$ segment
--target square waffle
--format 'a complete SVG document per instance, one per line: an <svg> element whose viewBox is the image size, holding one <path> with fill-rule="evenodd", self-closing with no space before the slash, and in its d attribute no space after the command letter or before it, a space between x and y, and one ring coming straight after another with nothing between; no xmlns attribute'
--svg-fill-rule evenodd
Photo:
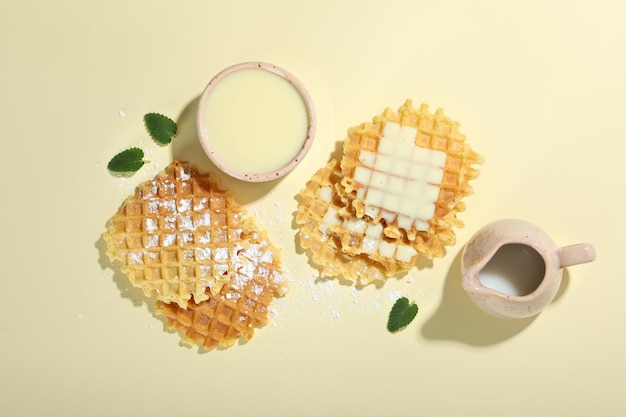
<svg viewBox="0 0 626 417"><path fill-rule="evenodd" d="M331 231L332 227L341 224L343 220L340 213L344 206L336 191L336 186L342 178L338 160L331 160L327 165L316 172L303 190L299 194L299 202L296 214L296 223L300 226L299 239L301 246L309 252L311 261L321 268L321 277L341 277L348 281L364 285L374 281L379 281L385 278L384 266L372 262L365 256L358 255L354 256L343 252L338 236Z"/></svg>
<svg viewBox="0 0 626 417"><path fill-rule="evenodd" d="M284 295L286 289L279 271L276 266L278 261L278 253L261 234L255 233L253 239L259 243L251 243L244 249L240 251L240 256L250 261L245 267L236 272L232 279L223 285L217 294L208 293L208 299L197 303L192 298L185 309L175 303L156 302L155 313L164 317L167 327L181 333L183 343L190 345L199 345L206 349L231 346L239 339L251 339L256 328L267 324L269 320L269 305L275 297Z"/></svg>
<svg viewBox="0 0 626 417"><path fill-rule="evenodd" d="M359 218L366 216L376 223L383 222L389 233L403 231L411 242L420 237L426 247L430 236L447 233L454 226L463 226L455 215L466 208L461 199L474 193L468 182L477 177L479 172L472 165L483 163L483 158L472 150L459 130L459 124L444 115L443 110L438 109L432 114L428 109L428 105L422 104L417 110L409 99L395 112L388 108L371 122L350 128L343 145L343 156L341 161L343 194L344 199L354 210L355 216ZM438 256L438 250L423 253L429 257ZM449 237L443 239L449 244L453 243Z"/></svg>
<svg viewBox="0 0 626 417"><path fill-rule="evenodd" d="M197 302L208 299L207 289L216 295L240 265L237 253L245 243L246 235L254 227L232 195L218 188L217 181L209 174L201 174L184 162L175 161L153 179L139 186L134 195L128 198L108 223L104 238L108 245L108 254L111 259L120 263L122 270L134 285L142 289L147 296L153 296L166 303L175 302L184 308L192 295Z"/></svg>
<svg viewBox="0 0 626 417"><path fill-rule="evenodd" d="M417 110L408 99L397 112L387 109L370 123L364 123L349 129L340 163L334 160L315 174L300 195L301 199L295 220L300 226L300 241L303 247L309 249L312 262L322 267L322 275L359 277L357 269L376 271L360 279L363 283L387 277L412 268L419 257L433 258L445 255L445 247L456 242L453 227L462 227L463 223L457 218L457 214L465 210L464 197L474 193L469 183L480 174L472 165L483 163L483 158L472 150L465 142L466 138L458 131L459 124L446 117L441 109L432 114L425 103Z"/></svg>
<svg viewBox="0 0 626 417"><path fill-rule="evenodd" d="M279 252L269 241L230 193L219 188L217 180L207 173L201 173L187 162L175 161L153 179L140 185L132 197L127 198L118 211L107 223L103 237L107 244L107 254L113 263L117 263L133 285L143 290L146 296L157 299L155 312L165 317L167 327L181 332L185 341L206 347L229 346L239 337L250 339L256 327L267 322L270 301L275 297L285 294L288 288L282 277Z"/></svg>

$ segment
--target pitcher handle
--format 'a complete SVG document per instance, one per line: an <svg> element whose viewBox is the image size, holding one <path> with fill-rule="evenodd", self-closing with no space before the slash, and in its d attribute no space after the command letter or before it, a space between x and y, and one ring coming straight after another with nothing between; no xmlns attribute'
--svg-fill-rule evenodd
<svg viewBox="0 0 626 417"><path fill-rule="evenodd" d="M560 247L557 251L560 267L563 268L584 263L593 262L596 258L596 252L594 246L589 243L582 243Z"/></svg>

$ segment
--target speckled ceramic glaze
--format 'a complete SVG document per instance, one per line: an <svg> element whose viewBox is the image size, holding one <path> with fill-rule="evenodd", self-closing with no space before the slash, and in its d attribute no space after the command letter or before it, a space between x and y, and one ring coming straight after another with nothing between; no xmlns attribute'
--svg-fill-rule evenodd
<svg viewBox="0 0 626 417"><path fill-rule="evenodd" d="M586 243L560 247L541 229L533 224L517 219L502 219L489 224L477 231L464 247L461 266L463 287L476 305L486 312L498 317L507 318L523 318L532 316L538 313L553 300L560 286L562 277L562 268L595 260L596 255L593 245ZM535 250L545 262L545 274L535 290L528 294L520 296L503 293L483 285L478 277L480 272L502 246L508 244L525 245Z"/></svg>
<svg viewBox="0 0 626 417"><path fill-rule="evenodd" d="M196 127L201 146L209 158L220 170L229 175L240 180L250 182L262 182L275 180L291 172L302 160L308 152L314 139L316 127L316 115L312 98L303 83L287 70L271 63L253 61L255 62L245 62L233 65L221 71L210 81L201 95L197 110ZM249 69L270 72L287 80L297 91L301 97L306 108L308 123L306 135L302 140L302 146L297 154L283 165L274 170L262 173L244 171L229 165L213 147L206 131L204 110L208 99L213 93L215 88L225 77L236 72Z"/></svg>

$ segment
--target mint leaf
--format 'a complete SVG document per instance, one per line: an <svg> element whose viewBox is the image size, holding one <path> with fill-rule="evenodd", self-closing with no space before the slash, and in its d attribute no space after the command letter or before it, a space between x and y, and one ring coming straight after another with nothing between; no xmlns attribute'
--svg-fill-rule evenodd
<svg viewBox="0 0 626 417"><path fill-rule="evenodd" d="M141 168L147 161L144 160L144 153L141 149L134 147L135 148L130 148L123 151L114 156L107 165L108 169L113 172L122 173L135 172Z"/></svg>
<svg viewBox="0 0 626 417"><path fill-rule="evenodd" d="M153 140L162 145L166 145L170 143L173 136L175 136L177 132L177 126L175 122L169 118L159 113L149 113L144 116L144 120L145 126L148 132L153 139Z"/></svg>
<svg viewBox="0 0 626 417"><path fill-rule="evenodd" d="M406 297L400 297L395 303L392 308L388 319L387 328L389 332L396 332L410 324L417 314L418 312L418 306L413 302L410 303Z"/></svg>

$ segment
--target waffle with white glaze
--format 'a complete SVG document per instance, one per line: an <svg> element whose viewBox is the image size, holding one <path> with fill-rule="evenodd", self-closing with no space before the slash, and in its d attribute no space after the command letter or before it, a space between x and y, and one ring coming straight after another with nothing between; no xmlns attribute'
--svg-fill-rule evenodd
<svg viewBox="0 0 626 417"><path fill-rule="evenodd" d="M455 242L453 227L462 227L463 223L455 216L466 208L462 199L474 192L469 182L477 177L479 172L472 166L483 162L483 158L469 147L464 135L459 132L459 124L446 116L440 108L431 114L426 103L417 108L408 100L395 112L388 108L371 122L350 128L343 145L341 193L346 207L351 210L356 218L382 224L386 236L394 238L404 235L419 253L429 258L443 255L443 248Z"/></svg>
<svg viewBox="0 0 626 417"><path fill-rule="evenodd" d="M322 276L342 276L347 279L358 277L359 283L366 284L374 280L380 280L411 269L420 255L427 251L422 238L410 242L402 233L393 234L380 223L375 223L366 216L359 218L354 215L353 211L346 207L341 197L341 172L337 161L333 160L315 175L305 190L301 192L302 202L299 207L296 222L302 225L300 232L300 241L302 246L311 250L311 258L314 263L322 267ZM445 241L439 240L443 234L427 238L428 250L443 250Z"/></svg>
<svg viewBox="0 0 626 417"><path fill-rule="evenodd" d="M229 282L225 283L217 294L208 294L208 299L197 303L191 299L185 309L175 303L156 302L155 310L156 314L163 316L167 327L177 331L181 334L183 342L188 345L198 345L206 349L232 346L238 339L249 340L253 335L255 329L268 323L271 303L275 297L281 296L287 291L280 272L278 251L271 245L263 234L253 232L249 237L250 242L238 255L249 260L245 267L237 271Z"/></svg>
<svg viewBox="0 0 626 417"><path fill-rule="evenodd" d="M474 192L468 182L477 177L479 172L473 166L484 160L465 143L465 137L459 132L458 123L451 120L439 108L433 115L424 104L417 110L408 99L397 112L387 109L370 123L364 123L350 129L343 145L343 153L340 164L335 159L315 174L301 193L295 222L300 225L300 241L302 246L309 251L311 262L321 267L322 276L340 276L363 284L412 269L419 257L433 258L445 255L445 246L454 244L456 240L453 228L464 226L456 216L466 208L462 198Z"/></svg>
<svg viewBox="0 0 626 417"><path fill-rule="evenodd" d="M332 232L331 228L344 222L339 212L343 209L343 204L336 192L336 186L342 178L338 161L332 159L327 165L316 172L303 190L299 194L299 200L295 221L300 226L299 233L299 240L302 247L308 251L311 261L321 269L321 277L341 277L350 282L365 285L374 281L385 280L386 274L383 266L372 261L365 255L352 256L343 252L338 236Z"/></svg>

